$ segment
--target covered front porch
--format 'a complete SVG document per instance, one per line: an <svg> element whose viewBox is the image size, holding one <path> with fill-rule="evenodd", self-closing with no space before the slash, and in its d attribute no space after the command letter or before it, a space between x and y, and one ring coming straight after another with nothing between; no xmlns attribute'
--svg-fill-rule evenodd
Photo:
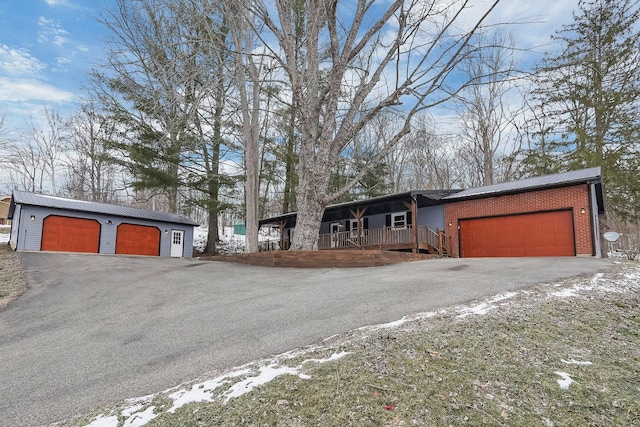
<svg viewBox="0 0 640 427"><path fill-rule="evenodd" d="M450 256L451 238L445 234L444 211L441 199L457 190L426 190L400 193L364 200L349 202L328 206L324 212L317 239L318 250L351 249L393 251L401 251L417 253L426 253L442 256ZM288 250L295 233L297 213L292 212L260 220L260 225L278 228L279 238L262 242L260 246L260 251Z"/></svg>
<svg viewBox="0 0 640 427"><path fill-rule="evenodd" d="M341 231L337 228L328 233L318 235L318 250L342 249L358 249L369 250L374 249L418 252L434 254L441 256L449 256L450 238L441 230L432 230L428 227L423 225L414 226L408 225L399 227L394 226L369 229L359 229L348 231ZM290 246L290 239L281 232L279 239L267 240L260 243L260 251L281 250L288 250Z"/></svg>

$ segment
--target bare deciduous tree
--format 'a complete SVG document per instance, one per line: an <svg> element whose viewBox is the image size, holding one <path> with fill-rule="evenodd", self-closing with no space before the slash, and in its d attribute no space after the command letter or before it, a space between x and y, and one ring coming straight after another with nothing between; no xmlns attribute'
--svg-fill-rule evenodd
<svg viewBox="0 0 640 427"><path fill-rule="evenodd" d="M44 123L40 123L32 116L27 124L27 129L22 134L20 138L9 142L7 147L11 180L14 187L34 192L44 192L56 195L58 191L58 171L63 170L63 155L66 149L65 144L68 134L68 126L64 119L55 111L50 111L45 108L44 113Z"/></svg>
<svg viewBox="0 0 640 427"><path fill-rule="evenodd" d="M499 182L503 182L513 178L513 164L520 147L516 121L522 114L522 101L517 92L517 65L513 54L514 44L510 36L496 31L486 42L484 35L477 36L476 44L486 47L473 48L473 52L466 56L462 64L467 77L474 83L463 90L457 100L462 109L460 120L462 139L465 143L461 153L468 166L471 180L468 184L472 186L489 185Z"/></svg>
<svg viewBox="0 0 640 427"><path fill-rule="evenodd" d="M6 126L6 114L2 113L4 114L0 114L0 152L2 152L8 146L9 142L9 130Z"/></svg>
<svg viewBox="0 0 640 427"><path fill-rule="evenodd" d="M272 32L261 35L266 46L278 46L271 50L286 75L294 106L299 113L301 139L297 198L298 212L295 236L291 248L295 250L311 250L317 248L317 236L325 206L357 184L368 171L364 168L337 191L328 192L330 175L345 148L370 121L381 114L392 111L403 117L403 124L371 162L371 166L378 164L411 129L411 120L416 114L448 99L465 85L453 72L464 55L468 42L500 0L493 1L465 28L463 20L471 1L442 2L417 0L392 2L384 5L365 0L360 0L355 4L320 0L306 1L305 32L305 50L301 53L296 51L294 1L290 0L276 0L272 3L251 2L249 8Z"/></svg>
<svg viewBox="0 0 640 427"><path fill-rule="evenodd" d="M95 110L95 105L90 102L82 106L80 110L70 119L70 134L68 142L69 154L66 161L66 178L65 191L69 196L85 200L107 203L116 202L117 180L117 170L110 151L108 147L109 143L117 138L117 124Z"/></svg>
<svg viewBox="0 0 640 427"><path fill-rule="evenodd" d="M259 195L259 151L261 123L261 79L265 56L256 54L254 45L255 35L252 30L255 24L255 20L251 15L241 13L242 5L234 1L230 1L227 10L227 17L229 24L231 37L233 44L234 72L236 87L238 92L240 112L242 123L242 140L244 151L245 183L246 234L245 247L245 252L258 252L258 217Z"/></svg>
<svg viewBox="0 0 640 427"><path fill-rule="evenodd" d="M44 166L40 149L34 141L28 141L23 144L14 143L8 146L8 150L7 163L12 187L19 190L24 190L34 192L43 193L45 189L45 185Z"/></svg>

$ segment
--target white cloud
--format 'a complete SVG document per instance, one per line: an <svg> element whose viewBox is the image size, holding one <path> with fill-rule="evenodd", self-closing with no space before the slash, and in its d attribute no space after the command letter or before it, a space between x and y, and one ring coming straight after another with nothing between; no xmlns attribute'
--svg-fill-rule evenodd
<svg viewBox="0 0 640 427"><path fill-rule="evenodd" d="M22 102L29 101L64 102L69 102L74 101L76 97L73 93L59 89L47 83L39 81L35 79L11 79L0 77L0 102Z"/></svg>
<svg viewBox="0 0 640 427"><path fill-rule="evenodd" d="M68 40L66 37L58 36L54 36L52 43L53 43L61 47L63 47L64 44L68 42Z"/></svg>
<svg viewBox="0 0 640 427"><path fill-rule="evenodd" d="M78 4L68 0L44 0L47 5L51 7L65 7L70 9L81 10L85 10L90 9L86 6L81 4Z"/></svg>
<svg viewBox="0 0 640 427"><path fill-rule="evenodd" d="M27 49L14 49L4 44L0 44L0 73L5 75L26 76L36 76L47 67L42 63L36 58L31 55Z"/></svg>
<svg viewBox="0 0 640 427"><path fill-rule="evenodd" d="M50 42L62 48L68 41L68 37L64 37L69 34L62 26L58 20L50 19L40 16L38 20L38 25L42 28L38 35L38 42L43 43Z"/></svg>
<svg viewBox="0 0 640 427"><path fill-rule="evenodd" d="M72 6L71 3L66 0L45 0L46 3L50 6L63 6L70 7Z"/></svg>
<svg viewBox="0 0 640 427"><path fill-rule="evenodd" d="M67 66L69 64L73 62L74 61L70 58L66 57L56 57L55 60L55 64L51 69L52 72L61 73L68 72L69 70Z"/></svg>

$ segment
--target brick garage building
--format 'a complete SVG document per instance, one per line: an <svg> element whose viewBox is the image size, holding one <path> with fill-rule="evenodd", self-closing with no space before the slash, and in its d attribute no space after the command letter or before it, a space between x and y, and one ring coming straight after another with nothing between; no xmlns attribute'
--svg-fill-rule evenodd
<svg viewBox="0 0 640 427"><path fill-rule="evenodd" d="M566 256L600 256L599 216L604 214L600 167L599 167L465 190L444 198L446 231L451 240L451 255L462 257Z"/></svg>

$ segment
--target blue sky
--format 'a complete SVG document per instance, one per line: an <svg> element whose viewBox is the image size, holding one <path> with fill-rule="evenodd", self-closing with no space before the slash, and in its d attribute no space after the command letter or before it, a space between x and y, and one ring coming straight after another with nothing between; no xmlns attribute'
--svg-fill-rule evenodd
<svg viewBox="0 0 640 427"><path fill-rule="evenodd" d="M103 54L102 42L107 32L96 20L99 11L110 0L0 0L0 113L7 113L9 128L19 128L30 115L37 115L46 106L64 113L74 110L78 97L82 95L81 87L86 74Z"/></svg>
<svg viewBox="0 0 640 427"><path fill-rule="evenodd" d="M22 128L30 116L38 117L45 106L58 111L64 115L72 113L77 107L77 101L83 95L82 86L90 69L104 57L103 39L108 35L106 30L96 19L101 10L115 5L113 0L0 0L0 113L6 113L8 120L7 127L14 130ZM538 52L552 47L542 45L549 43L550 35L564 24L572 21L571 11L576 7L578 0L502 0L492 18L492 22L521 22L521 24L509 27L522 47L535 47ZM476 0L476 3L485 3L489 0ZM529 54L536 61L538 54ZM473 20L473 13L468 17Z"/></svg>

